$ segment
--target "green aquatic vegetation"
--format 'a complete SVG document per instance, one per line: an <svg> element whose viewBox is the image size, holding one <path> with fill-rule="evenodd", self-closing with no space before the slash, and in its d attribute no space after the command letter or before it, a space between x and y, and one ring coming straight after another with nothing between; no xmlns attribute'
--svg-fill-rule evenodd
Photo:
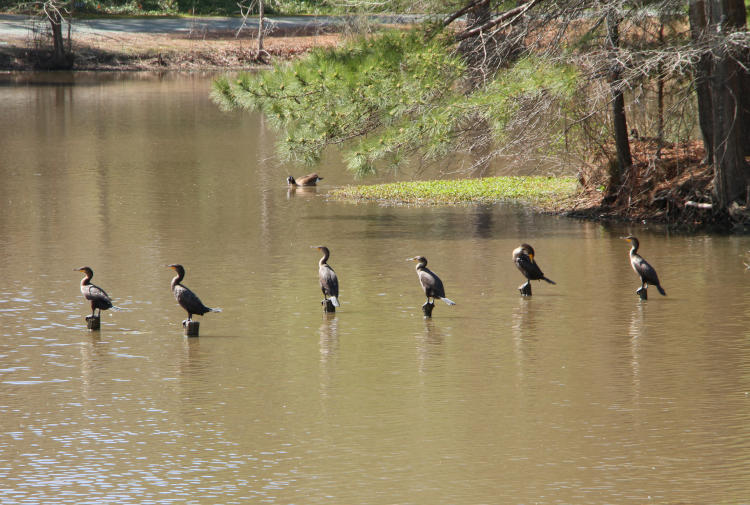
<svg viewBox="0 0 750 505"><path fill-rule="evenodd" d="M579 188L577 180L571 177L508 176L474 179L443 180L400 182L372 185L351 185L336 189L329 193L330 197L343 200L363 200L386 201L394 203L427 204L493 203L501 201L542 204L573 195Z"/></svg>

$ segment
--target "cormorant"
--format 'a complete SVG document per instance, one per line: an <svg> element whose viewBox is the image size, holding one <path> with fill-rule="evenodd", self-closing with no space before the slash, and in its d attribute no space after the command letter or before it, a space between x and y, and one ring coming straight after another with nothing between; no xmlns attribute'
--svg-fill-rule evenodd
<svg viewBox="0 0 750 505"><path fill-rule="evenodd" d="M183 321L183 325L188 321L192 321L192 314L202 315L208 312L221 312L220 308L210 308L204 305L198 297L188 288L180 283L185 277L185 271L182 265L178 264L171 264L166 266L172 268L178 274L171 280L171 288L172 292L180 306L189 313L186 321Z"/></svg>
<svg viewBox="0 0 750 505"><path fill-rule="evenodd" d="M530 244L523 243L513 251L512 255L514 263L521 272L527 279L526 283L519 287L521 294L527 296L531 296L531 289L530 280L543 280L551 284L556 284L555 282L547 278L534 260L534 249Z"/></svg>
<svg viewBox="0 0 750 505"><path fill-rule="evenodd" d="M323 179L322 177L319 177L317 173L312 173L295 180L291 175L287 177L287 181L288 185L293 186L315 186L317 182Z"/></svg>
<svg viewBox="0 0 750 505"><path fill-rule="evenodd" d="M655 286L661 295L666 296L666 292L661 286L655 269L644 259L637 253L639 248L639 242L637 238L631 235L623 238L633 245L629 253L631 265L633 269L640 277L642 285L636 292L639 296L642 292L642 291L647 289L648 284Z"/></svg>
<svg viewBox="0 0 750 505"><path fill-rule="evenodd" d="M328 248L324 246L312 246L323 253L323 257L319 261L319 280L322 292L324 295L324 304L327 299L330 299L334 307L339 307L340 305L338 299L339 289L337 276L331 266L326 263L330 255L330 252Z"/></svg>
<svg viewBox="0 0 750 505"><path fill-rule="evenodd" d="M99 317L101 314L101 310L106 310L113 307L112 301L108 295L104 290L90 282L93 275L93 271L89 266L85 266L73 270L76 271L84 272L85 276L81 281L80 288L82 293L86 300L89 300L92 310L92 314L86 317L86 320L94 318L96 309L99 309Z"/></svg>
<svg viewBox="0 0 750 505"><path fill-rule="evenodd" d="M426 267L427 263L427 259L423 256L416 256L405 260L408 261L414 261L418 262L416 269L420 283L424 291L427 298L426 304L432 303L434 306L434 299L440 299L449 305L455 305L455 302L445 297L445 292L443 284L439 277L433 272ZM430 302L430 298L433 298L433 302Z"/></svg>

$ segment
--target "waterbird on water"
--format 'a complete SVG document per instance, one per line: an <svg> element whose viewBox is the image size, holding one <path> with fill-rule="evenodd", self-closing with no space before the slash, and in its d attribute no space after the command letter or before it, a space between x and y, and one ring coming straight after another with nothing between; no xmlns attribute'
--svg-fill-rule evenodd
<svg viewBox="0 0 750 505"><path fill-rule="evenodd" d="M184 324L188 321L192 321L192 314L202 315L208 312L221 312L220 308L210 308L204 305L198 297L188 288L180 283L185 277L185 271L182 265L178 264L171 264L166 266L173 269L178 274L171 280L171 289L174 296L178 303L188 314L188 319L182 322Z"/></svg>
<svg viewBox="0 0 750 505"><path fill-rule="evenodd" d="M427 298L426 304L434 303L434 299L440 299L448 305L455 305L455 302L445 297L445 290L441 279L433 272L427 268L427 259L423 256L416 256L405 260L418 262L416 269L420 283ZM433 302L430 302L430 298L433 298Z"/></svg>
<svg viewBox="0 0 750 505"><path fill-rule="evenodd" d="M666 296L666 292L661 286L655 269L644 259L638 254L639 242L637 238L631 235L623 238L632 245L631 249L629 253L631 265L633 269L640 277L642 285L636 292L639 296L643 291L647 289L648 284L654 285L662 296Z"/></svg>
<svg viewBox="0 0 750 505"><path fill-rule="evenodd" d="M338 300L339 290L338 279L336 274L330 265L327 264L327 261L330 256L330 252L328 248L324 246L310 246L320 251L324 254L319 261L319 280L321 289L324 296L324 304L329 298L334 307L339 307L340 305Z"/></svg>
<svg viewBox="0 0 750 505"><path fill-rule="evenodd" d="M99 317L101 314L101 310L106 310L112 308L113 306L111 299L105 291L99 287L91 283L91 279L93 276L93 270L87 266L74 269L76 271L85 272L85 277L81 280L80 289L85 299L90 301L90 303L92 310L92 314L86 317L86 320L94 318L96 309L99 309Z"/></svg>
<svg viewBox="0 0 750 505"><path fill-rule="evenodd" d="M287 181L288 185L293 186L315 186L317 182L323 179L322 177L319 177L317 173L313 173L296 179L290 175L287 177Z"/></svg>
<svg viewBox="0 0 750 505"><path fill-rule="evenodd" d="M518 288L524 296L531 296L531 289L530 280L542 280L554 285L556 283L546 277L537 264L534 258L535 252L531 245L523 243L513 251L512 256L516 266L527 279L526 283Z"/></svg>

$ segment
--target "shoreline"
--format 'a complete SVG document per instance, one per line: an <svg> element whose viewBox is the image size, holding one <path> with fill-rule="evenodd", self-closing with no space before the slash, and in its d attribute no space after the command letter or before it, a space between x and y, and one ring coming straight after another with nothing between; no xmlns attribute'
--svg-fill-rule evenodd
<svg viewBox="0 0 750 505"><path fill-rule="evenodd" d="M339 43L344 35L319 30L311 34L305 33L298 28L277 29L272 35L264 37L264 54L257 56L257 30L245 29L238 38L232 30L148 33L116 31L106 34L85 32L71 35L71 46L74 59L72 68L60 70L73 71L150 71L250 70L267 67L275 61L286 61L300 56L317 47L333 47ZM46 63L51 55L51 44L35 39L32 32L24 36L9 36L0 45L0 71L27 72L53 70Z"/></svg>

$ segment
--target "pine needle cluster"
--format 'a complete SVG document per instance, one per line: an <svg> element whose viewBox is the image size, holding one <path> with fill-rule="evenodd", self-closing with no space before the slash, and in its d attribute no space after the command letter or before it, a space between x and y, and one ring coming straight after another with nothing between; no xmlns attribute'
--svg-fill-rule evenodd
<svg viewBox="0 0 750 505"><path fill-rule="evenodd" d="M577 87L578 73L570 67L552 64L538 57L525 57L477 88L469 83L464 61L457 53L452 37L441 34L430 36L422 28L408 31L387 31L374 36L356 38L341 48L316 50L303 59L278 65L269 71L242 74L233 79L222 77L214 82L212 99L224 109L254 109L262 111L275 127L283 133L277 148L282 159L316 163L327 146L336 145L340 147L350 170L360 177L374 173L377 166L397 166L416 154L427 162L441 159L450 154L475 149L477 142L500 142L511 119L522 110L523 104L540 95L563 101L571 97Z"/></svg>

